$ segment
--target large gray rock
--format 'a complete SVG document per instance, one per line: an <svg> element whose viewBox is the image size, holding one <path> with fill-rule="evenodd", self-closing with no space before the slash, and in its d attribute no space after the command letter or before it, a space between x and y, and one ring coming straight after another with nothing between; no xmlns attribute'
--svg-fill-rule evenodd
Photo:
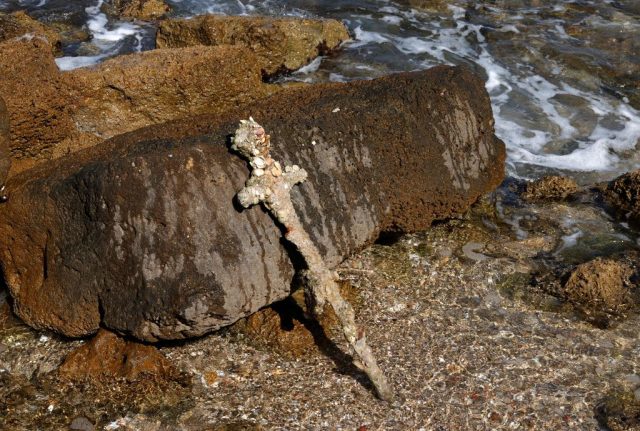
<svg viewBox="0 0 640 431"><path fill-rule="evenodd" d="M309 172L309 180L293 190L293 198L303 222L331 266L375 240L382 231L413 231L428 228L432 221L464 212L479 196L500 184L504 169L504 146L494 135L491 106L482 81L463 68L438 67L425 72L396 75L371 81L320 85L285 91L247 108L216 117L206 116L149 128L115 138L102 145L28 172L11 180L12 199L0 209L0 258L17 314L34 327L52 329L70 336L82 336L96 331L99 325L149 341L185 338L213 331L288 295L299 258L282 242L280 230L260 206L240 211L233 198L249 175L245 163L227 150L226 137L234 131L240 119L252 115L271 134L275 157L289 164L297 163Z"/></svg>

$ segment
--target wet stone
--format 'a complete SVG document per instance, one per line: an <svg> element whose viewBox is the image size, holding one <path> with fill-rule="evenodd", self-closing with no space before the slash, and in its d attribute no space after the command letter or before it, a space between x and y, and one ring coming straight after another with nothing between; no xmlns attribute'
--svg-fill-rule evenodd
<svg viewBox="0 0 640 431"><path fill-rule="evenodd" d="M571 274L564 286L565 292L569 300L597 310L619 310L632 301L631 278L634 272L634 268L625 263L610 259L597 258L591 261L578 266Z"/></svg>
<svg viewBox="0 0 640 431"><path fill-rule="evenodd" d="M574 179L558 176L547 176L532 182L527 183L526 190L523 195L523 198L529 201L552 200L563 200L567 198L578 191L578 186Z"/></svg>
<svg viewBox="0 0 640 431"><path fill-rule="evenodd" d="M95 431L95 426L91 421L85 417L75 417L69 426L69 430L80 431Z"/></svg>
<svg viewBox="0 0 640 431"><path fill-rule="evenodd" d="M104 13L122 19L156 20L161 18L171 11L171 7L163 0L109 0L102 4L101 8Z"/></svg>
<svg viewBox="0 0 640 431"><path fill-rule="evenodd" d="M0 42L2 42L15 38L24 36L28 34L32 36L43 38L49 42L51 51L59 54L61 46L61 39L56 30L32 18L24 12L19 11L10 14L0 13Z"/></svg>
<svg viewBox="0 0 640 431"><path fill-rule="evenodd" d="M623 218L628 220L635 225L640 226L640 169L620 176L612 181L602 188L602 192L605 202L614 209L615 212Z"/></svg>

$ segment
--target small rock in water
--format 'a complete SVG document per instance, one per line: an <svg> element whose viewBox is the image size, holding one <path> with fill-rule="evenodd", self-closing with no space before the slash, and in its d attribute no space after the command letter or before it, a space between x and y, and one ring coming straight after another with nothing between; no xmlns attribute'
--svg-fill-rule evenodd
<svg viewBox="0 0 640 431"><path fill-rule="evenodd" d="M523 198L529 201L552 200L563 200L578 191L578 185L573 179L559 176L546 176L533 182L528 183Z"/></svg>
<svg viewBox="0 0 640 431"><path fill-rule="evenodd" d="M462 248L465 257L477 261L485 261L489 257L481 253L476 252L475 250L484 248L484 243L472 242L467 242Z"/></svg>
<svg viewBox="0 0 640 431"><path fill-rule="evenodd" d="M93 423L85 417L81 416L74 419L69 426L70 430L85 431L94 431L95 427Z"/></svg>
<svg viewBox="0 0 640 431"><path fill-rule="evenodd" d="M631 384L635 386L636 386L640 387L640 376L636 374L630 374L626 376L625 375L625 380Z"/></svg>
<svg viewBox="0 0 640 431"><path fill-rule="evenodd" d="M640 226L640 169L623 175L610 182L602 191L605 201L617 212L633 224Z"/></svg>
<svg viewBox="0 0 640 431"><path fill-rule="evenodd" d="M628 264L611 259L597 258L580 265L573 271L565 285L565 293L569 300L596 310L615 310L630 302L630 278L634 270Z"/></svg>

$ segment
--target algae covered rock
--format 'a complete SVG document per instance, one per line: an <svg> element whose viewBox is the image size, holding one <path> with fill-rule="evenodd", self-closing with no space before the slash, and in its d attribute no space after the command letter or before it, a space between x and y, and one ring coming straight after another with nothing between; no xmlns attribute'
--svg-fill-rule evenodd
<svg viewBox="0 0 640 431"><path fill-rule="evenodd" d="M631 301L631 283L630 279L634 272L633 268L622 261L604 258L597 258L593 260L580 265L571 273L564 287L568 299L574 302L595 310L618 310Z"/></svg>
<svg viewBox="0 0 640 431"><path fill-rule="evenodd" d="M253 51L260 58L262 69L265 75L273 75L277 73L295 70L305 65L318 56L335 49L344 41L349 40L349 35L345 26L338 21L329 19L325 20L313 19L234 16L204 15L189 19L175 19L163 21L159 24L156 40L157 48L172 48L199 45L220 45L227 44L244 46Z"/></svg>
<svg viewBox="0 0 640 431"><path fill-rule="evenodd" d="M640 169L623 175L610 182L601 190L606 203L612 207L617 212L630 221L635 224L640 225Z"/></svg>
<svg viewBox="0 0 640 431"><path fill-rule="evenodd" d="M578 191L578 186L574 179L558 176L546 176L535 181L527 183L523 198L529 201L554 200L561 200L565 199Z"/></svg>
<svg viewBox="0 0 640 431"><path fill-rule="evenodd" d="M291 193L304 227L332 268L349 255L372 243L384 231L409 232L428 228L432 221L462 213L480 196L500 183L504 174L504 145L494 134L490 103L482 81L464 68L446 67L345 84L325 84L282 91L269 98L220 116L201 116L133 132L17 176L10 183L12 198L0 208L0 258L17 314L32 326L51 329L73 337L95 332L100 325L148 341L193 337L223 327L289 295L298 258L282 241L280 230L260 207L240 211L234 199L248 177L247 165L227 149L227 137L234 132L240 119L253 115L271 134L273 156L289 165L298 164L306 169L310 179Z"/></svg>

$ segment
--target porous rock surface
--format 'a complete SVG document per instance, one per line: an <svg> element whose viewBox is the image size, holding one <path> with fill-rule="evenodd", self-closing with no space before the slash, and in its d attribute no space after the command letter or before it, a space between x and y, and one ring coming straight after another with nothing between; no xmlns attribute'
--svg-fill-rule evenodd
<svg viewBox="0 0 640 431"><path fill-rule="evenodd" d="M575 180L567 177L557 176L545 176L535 181L527 183L523 198L529 201L550 200L561 200L565 199L578 191L578 186Z"/></svg>
<svg viewBox="0 0 640 431"><path fill-rule="evenodd" d="M103 138L107 138L153 124L204 113L219 113L264 97L280 88L263 83L257 58L250 50L239 46L224 46L210 47L200 46L181 49L163 49L122 56L111 59L94 68L75 70L64 74L64 78L79 101L73 117L79 129Z"/></svg>
<svg viewBox="0 0 640 431"><path fill-rule="evenodd" d="M0 96L0 187L4 184L7 178L9 170L11 166L10 146L9 123L9 115L4 99Z"/></svg>
<svg viewBox="0 0 640 431"><path fill-rule="evenodd" d="M55 148L61 143L78 135L72 116L73 107L76 102L68 90L51 52L51 46L45 39L38 37L16 38L0 43L0 92L6 103L10 118L11 153L16 165L30 166L41 160L50 158Z"/></svg>
<svg viewBox="0 0 640 431"><path fill-rule="evenodd" d="M0 44L0 94L4 97L10 116L10 149L14 164L13 171L18 173L34 166L96 144L113 136L154 124L205 113L219 113L266 96L280 90L280 86L263 83L258 59L252 52L240 46L196 47L182 49L156 50L117 57L94 67L62 72L57 67L48 41L35 37L30 39L13 39Z"/></svg>
<svg viewBox="0 0 640 431"><path fill-rule="evenodd" d="M26 39L36 37L40 37L45 39L49 42L54 53L60 53L61 39L59 34L52 28L32 18L24 12L19 11L9 14L0 12L0 42L6 41L18 37L23 37Z"/></svg>
<svg viewBox="0 0 640 431"><path fill-rule="evenodd" d="M160 378L176 372L169 362L155 347L125 340L106 330L102 329L91 340L70 353L65 359L59 369L60 376L67 380L106 379L112 379L116 377L121 377L132 381L145 375L153 375Z"/></svg>
<svg viewBox="0 0 640 431"><path fill-rule="evenodd" d="M565 289L568 299L575 302L595 309L614 310L619 308L630 300L630 277L634 274L634 269L623 262L619 262L614 259L597 258L577 266L571 274L565 285Z"/></svg>
<svg viewBox="0 0 640 431"><path fill-rule="evenodd" d="M310 19L208 15L204 15L193 18L165 20L159 24L156 39L157 48L172 48L199 45L218 45L227 44L244 46L253 51L260 58L263 73L270 76L277 73L295 70L305 65L318 56L337 48L344 41L349 40L349 34L346 28L341 22L330 19Z"/></svg>
<svg viewBox="0 0 640 431"><path fill-rule="evenodd" d="M166 15L171 9L169 5L162 0L109 0L102 5L102 11L109 15L122 19L156 20Z"/></svg>
<svg viewBox="0 0 640 431"><path fill-rule="evenodd" d="M147 341L191 337L215 330L289 295L297 257L284 247L279 229L260 207L240 211L233 198L248 176L247 165L228 151L225 141L241 119L251 115L272 135L274 157L288 164L297 163L309 172L309 180L292 191L292 198L303 223L331 267L377 238L382 231L414 231L428 228L432 221L461 213L482 194L497 186L504 176L504 144L494 136L491 106L482 81L465 69L446 67L347 84L327 84L284 91L249 107L217 117L208 116L142 129L13 178L13 198L0 208L0 258L17 314L33 327L52 329L73 337L95 332L100 324Z"/></svg>

